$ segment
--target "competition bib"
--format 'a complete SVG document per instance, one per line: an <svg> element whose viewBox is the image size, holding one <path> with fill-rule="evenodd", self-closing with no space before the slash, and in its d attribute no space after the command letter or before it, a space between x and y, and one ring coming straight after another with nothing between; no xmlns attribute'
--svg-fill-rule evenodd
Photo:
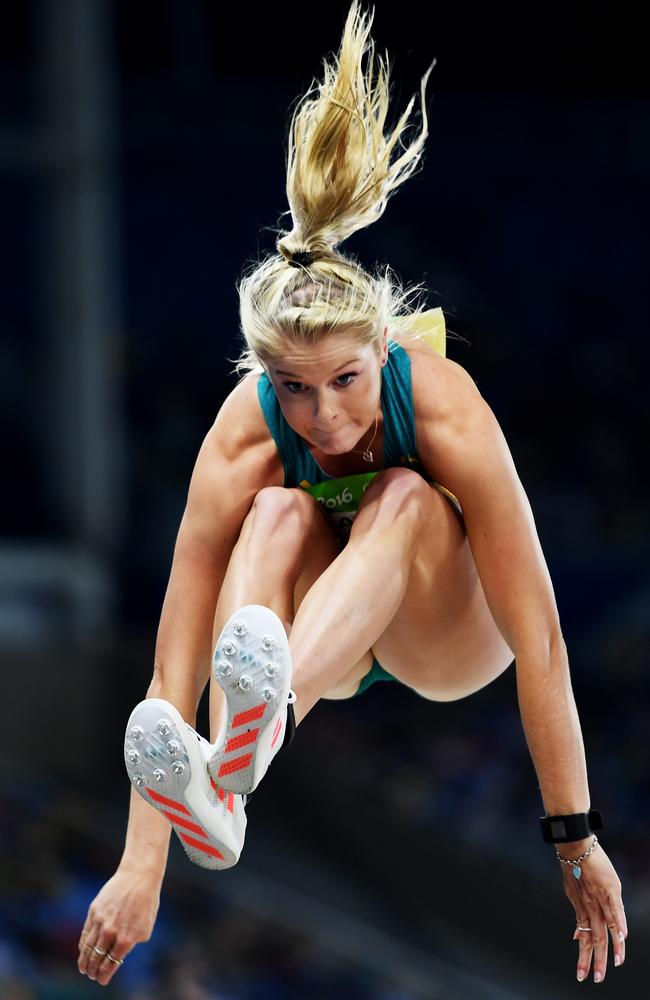
<svg viewBox="0 0 650 1000"><path fill-rule="evenodd" d="M323 505L328 512L334 524L337 537L342 540L347 540L359 505L365 491L378 472L372 472L356 474L326 481L312 485L306 480L301 481L300 487L313 496L319 504Z"/></svg>

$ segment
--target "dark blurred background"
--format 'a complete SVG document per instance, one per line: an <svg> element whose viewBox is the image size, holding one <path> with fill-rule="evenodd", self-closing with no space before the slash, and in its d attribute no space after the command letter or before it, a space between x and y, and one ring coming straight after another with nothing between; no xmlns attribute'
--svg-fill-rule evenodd
<svg viewBox="0 0 650 1000"><path fill-rule="evenodd" d="M273 227L285 221L284 157L289 109L339 42L348 5L222 5L213 0L30 0L2 7L0 33L1 302L0 402L4 437L0 620L5 738L1 753L0 997L4 1000L58 1000L96 995L99 988L76 974L76 943L88 904L120 859L129 790L122 764L122 727L150 678L155 633L176 534L197 449L234 381L230 360L239 351L236 282L246 261L274 247ZM592 803L605 814L603 841L623 880L630 931L627 964L610 972L598 992L631 998L646 995L643 949L650 946L649 666L648 481L648 180L650 173L650 95L641 11L630 4L433 5L378 0L372 36L392 60L395 121L434 55L438 61L429 85L430 134L424 167L390 203L383 219L344 245L368 266L388 262L406 282L426 282L429 304L446 312L450 356L468 369L501 422L530 500L556 591L588 753ZM113 997L236 1000L568 997L593 985L575 983L574 913L563 895L559 866L538 832L541 799L522 735L512 669L488 690L453 704L427 703L399 685L377 684L360 699L319 703L250 803L247 845L237 868L212 874L192 867L174 842L155 937L132 954L110 988Z"/></svg>

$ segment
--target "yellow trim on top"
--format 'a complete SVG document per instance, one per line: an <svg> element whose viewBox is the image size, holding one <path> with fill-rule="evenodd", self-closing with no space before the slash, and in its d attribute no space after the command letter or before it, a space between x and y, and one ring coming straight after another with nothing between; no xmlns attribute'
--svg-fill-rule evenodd
<svg viewBox="0 0 650 1000"><path fill-rule="evenodd" d="M401 332L416 334L437 353L444 357L446 356L446 330L445 317L441 307L437 307L418 314L396 318L389 320L389 335L392 329L397 335Z"/></svg>
<svg viewBox="0 0 650 1000"><path fill-rule="evenodd" d="M437 353L446 358L446 328L445 317L441 307L437 307L413 316L399 317L392 321L392 326L395 332L413 333L417 335ZM460 501L453 493L439 483L432 484L461 509ZM416 461L410 456L406 456L407 462Z"/></svg>

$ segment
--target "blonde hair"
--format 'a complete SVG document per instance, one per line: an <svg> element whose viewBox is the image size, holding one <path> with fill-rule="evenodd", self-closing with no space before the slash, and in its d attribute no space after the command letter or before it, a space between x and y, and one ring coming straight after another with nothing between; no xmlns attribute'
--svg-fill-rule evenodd
<svg viewBox="0 0 650 1000"><path fill-rule="evenodd" d="M355 334L360 343L379 346L385 326L394 340L408 327L408 317L417 317L425 309L413 301L422 290L422 285L404 288L387 265L383 272L369 273L358 262L334 248L349 236L382 216L389 197L419 167L428 130L425 102L426 87L435 59L422 78L420 90L422 122L419 134L406 146L401 137L409 125L414 96L392 130L383 133L389 104L389 63L380 56L375 80L375 50L370 31L375 10L366 15L354 0L348 13L339 52L331 62L324 60L322 81L314 84L298 103L291 118L287 159L287 195L294 228L279 235L276 252L249 266L238 286L241 328L246 345L236 364L236 372L264 371L264 362L281 353L288 339L307 345L338 331ZM294 253L311 252L310 264L289 263ZM367 66L363 69L363 57L367 53Z"/></svg>

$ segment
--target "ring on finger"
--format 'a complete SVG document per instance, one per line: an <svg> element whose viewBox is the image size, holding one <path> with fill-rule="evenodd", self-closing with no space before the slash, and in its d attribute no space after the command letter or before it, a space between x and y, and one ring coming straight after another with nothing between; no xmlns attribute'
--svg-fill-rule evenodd
<svg viewBox="0 0 650 1000"><path fill-rule="evenodd" d="M578 924L577 929L579 931L583 931L590 932L593 930L589 927L583 927L579 925Z"/></svg>
<svg viewBox="0 0 650 1000"><path fill-rule="evenodd" d="M122 959L117 959L113 957L110 953L106 953L106 957L110 960L109 961L118 966L120 966L124 964L124 960Z"/></svg>
<svg viewBox="0 0 650 1000"><path fill-rule="evenodd" d="M99 956L104 957L108 954L107 952L100 949L97 946L93 945L92 947L92 951Z"/></svg>

